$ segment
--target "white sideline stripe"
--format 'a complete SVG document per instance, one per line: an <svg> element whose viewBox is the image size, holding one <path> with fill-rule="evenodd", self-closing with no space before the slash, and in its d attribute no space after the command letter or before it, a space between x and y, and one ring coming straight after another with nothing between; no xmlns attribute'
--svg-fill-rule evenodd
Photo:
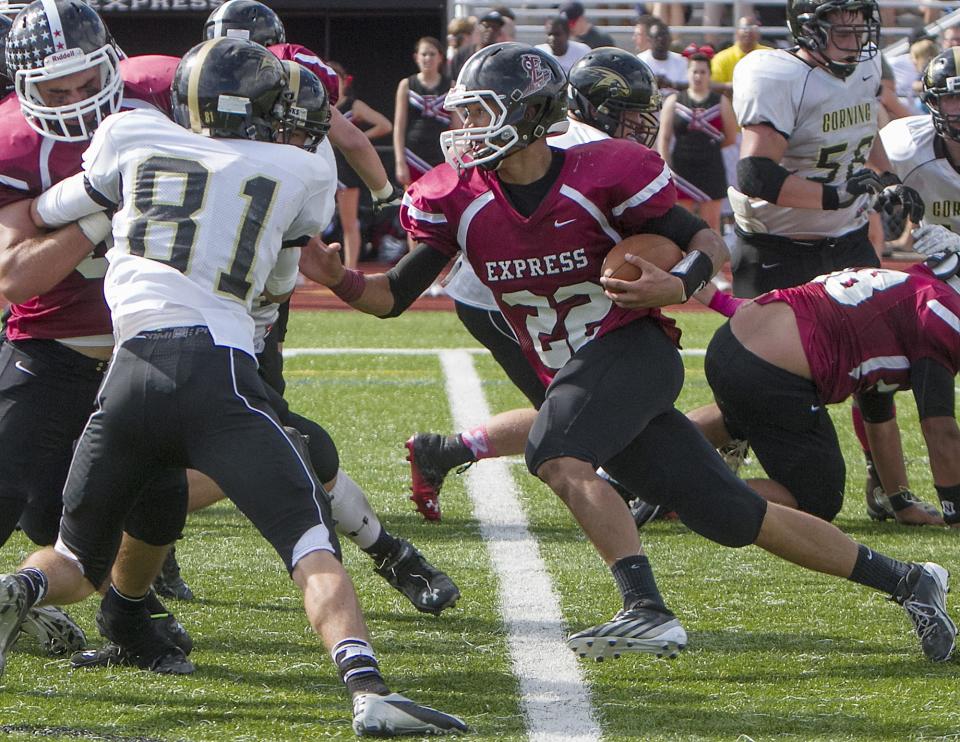
<svg viewBox="0 0 960 742"><path fill-rule="evenodd" d="M452 352L473 355L486 355L490 352L484 348L363 348L365 347L315 348L284 348L282 355L286 358L305 356L328 356L344 354L365 355L391 355L406 356L441 355ZM706 349L689 348L680 350L681 356L698 357L705 356Z"/></svg>
<svg viewBox="0 0 960 742"><path fill-rule="evenodd" d="M538 742L592 741L601 739L601 731L593 716L591 697L574 654L565 644L565 629L558 600L535 540L529 531L527 517L519 501L515 483L506 462L500 459L490 459L467 470L466 486L499 583L499 595L513 669L520 683L520 702L527 724L529 739ZM466 350L441 350L439 354L455 428L461 430L481 424L491 416L470 352Z"/></svg>

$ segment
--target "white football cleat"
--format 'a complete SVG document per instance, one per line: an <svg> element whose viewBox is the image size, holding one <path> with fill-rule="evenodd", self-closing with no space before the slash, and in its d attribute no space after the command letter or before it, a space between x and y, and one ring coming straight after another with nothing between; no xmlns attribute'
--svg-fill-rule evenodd
<svg viewBox="0 0 960 742"><path fill-rule="evenodd" d="M468 730L467 726L461 719L426 706L420 705L398 693L393 693L384 696L372 693L356 695L353 700L353 729L358 736L394 736L412 734L443 734Z"/></svg>

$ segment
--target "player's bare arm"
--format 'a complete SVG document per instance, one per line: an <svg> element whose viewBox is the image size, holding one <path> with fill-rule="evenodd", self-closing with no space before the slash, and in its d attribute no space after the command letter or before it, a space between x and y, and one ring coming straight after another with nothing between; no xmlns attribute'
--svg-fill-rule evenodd
<svg viewBox="0 0 960 742"><path fill-rule="evenodd" d="M36 226L30 216L31 200L25 199L0 208L0 294L12 303L21 303L50 290L71 273L94 249L94 245L75 223L52 232L45 232Z"/></svg>
<svg viewBox="0 0 960 742"><path fill-rule="evenodd" d="M385 189L392 188L378 154L367 137L335 108L331 106L331 125L328 136L332 144L342 152L348 163L357 173L371 191L376 196Z"/></svg>
<svg viewBox="0 0 960 742"><path fill-rule="evenodd" d="M357 310L383 318L395 317L404 312L435 280L449 261L449 257L425 244L417 244L399 263L386 273L365 275L344 267L339 255L340 247L339 243L328 245L315 238L302 252L299 269L307 277L330 288L341 299Z"/></svg>

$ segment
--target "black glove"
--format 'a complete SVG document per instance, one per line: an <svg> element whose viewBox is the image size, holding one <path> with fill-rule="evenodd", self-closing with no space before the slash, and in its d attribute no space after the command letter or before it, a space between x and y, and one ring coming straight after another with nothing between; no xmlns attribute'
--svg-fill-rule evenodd
<svg viewBox="0 0 960 742"><path fill-rule="evenodd" d="M373 208L374 214L379 215L384 209L400 205L405 192L393 183L390 195L382 199L373 198Z"/></svg>
<svg viewBox="0 0 960 742"><path fill-rule="evenodd" d="M846 182L838 187L838 195L841 208L848 206L860 196L867 193L878 194L885 188L881 176L871 170L864 168L852 174Z"/></svg>
<svg viewBox="0 0 960 742"><path fill-rule="evenodd" d="M925 205L919 193L911 187L900 184L886 186L879 195L874 207L878 211L883 210L888 214L894 214L897 208L902 208L904 216L914 224L918 224L924 216L925 210Z"/></svg>

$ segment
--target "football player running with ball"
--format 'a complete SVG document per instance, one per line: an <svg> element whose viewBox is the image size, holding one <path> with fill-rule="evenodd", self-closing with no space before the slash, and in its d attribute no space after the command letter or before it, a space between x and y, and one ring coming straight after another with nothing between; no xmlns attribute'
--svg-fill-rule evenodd
<svg viewBox="0 0 960 742"><path fill-rule="evenodd" d="M684 380L675 326L658 307L684 302L712 277L728 256L721 237L678 208L671 176L658 155L629 141L610 139L565 150L551 150L545 136L566 127L565 74L550 56L522 44L506 43L484 48L467 61L446 104L460 113L466 124L441 139L448 160L418 181L405 196L400 218L419 244L392 272L367 277L344 269L335 246L305 248L300 267L357 309L385 318L401 314L461 249L495 297L533 365L550 386L527 442L526 465L562 499L611 571L623 597L623 608L611 620L570 635L568 646L583 657L617 657L627 651L674 655L687 644L686 632L663 601L626 504L595 471L600 465L644 500L673 509L692 530L720 544L736 548L753 544L806 568L845 578L889 594L912 614L917 605L943 607L946 586L939 569L897 561L859 545L830 524L805 513L768 503L733 475L690 421L673 406ZM666 225L687 257L669 274L636 257L644 275L632 283L600 277L604 256L626 236ZM936 662L946 660L953 651L956 628L942 609L931 611L917 631L925 655Z"/></svg>

